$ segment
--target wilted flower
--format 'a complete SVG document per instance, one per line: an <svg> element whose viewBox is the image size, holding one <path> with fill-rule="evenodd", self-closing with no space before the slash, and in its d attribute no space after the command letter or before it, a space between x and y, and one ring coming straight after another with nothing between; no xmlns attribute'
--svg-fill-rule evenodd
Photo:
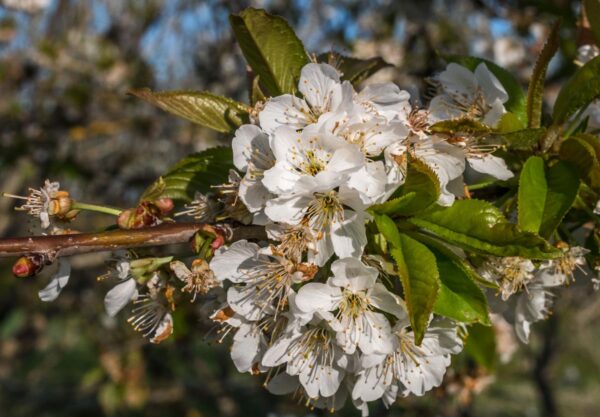
<svg viewBox="0 0 600 417"><path fill-rule="evenodd" d="M170 267L179 280L185 284L181 291L192 294L192 301L193 303L198 295L205 295L213 288L219 286L219 282L215 279L214 274L205 260L200 258L193 260L190 271L182 261L174 261L170 263Z"/></svg>
<svg viewBox="0 0 600 417"><path fill-rule="evenodd" d="M508 300L510 296L522 290L526 289L529 283L533 280L534 276L535 267L532 261L518 257L505 257L503 258L490 258L480 270L481 275L488 280L497 282L499 286L499 290L504 301Z"/></svg>
<svg viewBox="0 0 600 417"><path fill-rule="evenodd" d="M60 190L60 184L57 182L52 182L46 180L43 187L37 189L29 188L29 195L25 197L11 194L3 193L4 196L18 199L25 200L24 204L16 208L16 210L27 211L29 215L38 218L41 222L42 228L47 229L50 225L50 217L54 216L62 220L70 220L76 216L78 211L72 209L73 201L70 197L67 191Z"/></svg>
<svg viewBox="0 0 600 417"><path fill-rule="evenodd" d="M583 266L587 264L584 256L589 253L588 249L577 246L569 246L561 241L557 246L562 250L563 255L555 259L544 262L539 269L539 275L546 283L556 285L562 285L571 283L574 279L574 274L577 269L585 273Z"/></svg>

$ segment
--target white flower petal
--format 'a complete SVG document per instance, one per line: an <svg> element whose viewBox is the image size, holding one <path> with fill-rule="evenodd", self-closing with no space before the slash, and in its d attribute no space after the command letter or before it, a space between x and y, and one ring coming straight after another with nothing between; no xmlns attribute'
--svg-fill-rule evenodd
<svg viewBox="0 0 600 417"><path fill-rule="evenodd" d="M240 265L247 260L256 256L259 249L257 244L243 240L235 242L228 247L222 247L218 249L210 263L210 268L214 273L216 278L220 281L228 280L232 282L239 282L243 281L244 274L239 269Z"/></svg>
<svg viewBox="0 0 600 417"><path fill-rule="evenodd" d="M392 314L398 318L403 319L407 318L407 313L405 309L398 299L398 297L390 292L382 283L376 283L368 294L370 303L377 308L388 313Z"/></svg>
<svg viewBox="0 0 600 417"><path fill-rule="evenodd" d="M112 317L114 316L133 299L137 296L137 289L136 282L132 277L114 286L106 295L104 301L106 311L108 315Z"/></svg>
<svg viewBox="0 0 600 417"><path fill-rule="evenodd" d="M363 264L358 258L348 257L334 261L331 266L331 270L334 276L330 279L332 283L337 286L347 288L354 292L363 291L367 290L373 287L378 275L378 271L374 268Z"/></svg>
<svg viewBox="0 0 600 417"><path fill-rule="evenodd" d="M295 302L297 306L301 311L308 312L313 312L318 310L331 311L335 309L340 302L342 293L340 288L320 283L308 283L300 288L297 294Z"/></svg>
<svg viewBox="0 0 600 417"><path fill-rule="evenodd" d="M331 239L335 254L341 258L354 257L360 257L362 254L367 241L364 215L346 210L344 220L333 223L331 227Z"/></svg>
<svg viewBox="0 0 600 417"><path fill-rule="evenodd" d="M334 68L327 64L320 64L313 63L305 65L302 69L299 84L299 90L313 109L332 111L333 107L338 105L341 98L341 87L339 74Z"/></svg>
<svg viewBox="0 0 600 417"><path fill-rule="evenodd" d="M38 295L41 301L48 302L54 301L58 296L62 290L67 284L69 280L71 271L71 266L69 262L60 258L58 261L58 269L47 286L43 289L38 292Z"/></svg>
<svg viewBox="0 0 600 417"><path fill-rule="evenodd" d="M261 127L267 133L272 133L278 128L282 126L287 126L294 129L300 129L311 122L307 118L307 114L310 114L310 109L304 100L289 94L280 96L269 99L264 108L259 115L259 119Z"/></svg>
<svg viewBox="0 0 600 417"><path fill-rule="evenodd" d="M498 99L502 103L506 102L510 97L503 86L496 76L489 70L485 63L480 63L475 70L474 74L478 84L481 88L487 103L491 103Z"/></svg>
<svg viewBox="0 0 600 417"><path fill-rule="evenodd" d="M252 326L247 324L240 327L234 337L231 349L231 357L238 371L243 373L246 372L251 372L253 369L253 365L259 361L260 347L261 343L260 332Z"/></svg>
<svg viewBox="0 0 600 417"><path fill-rule="evenodd" d="M478 172L489 175L500 180L507 180L513 177L514 175L507 167L505 161L501 158L489 154L478 157L468 157L467 160L471 168Z"/></svg>
<svg viewBox="0 0 600 417"><path fill-rule="evenodd" d="M240 171L245 172L248 165L248 161L252 160L253 149L256 143L252 144L257 136L263 136L266 141L266 137L258 126L247 124L237 129L232 140L233 160L235 167Z"/></svg>

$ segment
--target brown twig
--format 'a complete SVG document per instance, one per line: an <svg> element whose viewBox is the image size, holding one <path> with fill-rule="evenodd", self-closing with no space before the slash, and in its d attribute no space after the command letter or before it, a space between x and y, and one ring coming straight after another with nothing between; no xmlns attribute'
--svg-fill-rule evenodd
<svg viewBox="0 0 600 417"><path fill-rule="evenodd" d="M132 230L115 230L97 233L89 233L65 235L40 236L0 239L0 258L7 257L17 257L32 254L47 255L51 257L61 257L79 254L140 247L159 246L189 242L195 234L204 226L200 223L166 223L158 226ZM241 226L233 229L233 236L232 241L243 239L265 239L264 228L253 226Z"/></svg>

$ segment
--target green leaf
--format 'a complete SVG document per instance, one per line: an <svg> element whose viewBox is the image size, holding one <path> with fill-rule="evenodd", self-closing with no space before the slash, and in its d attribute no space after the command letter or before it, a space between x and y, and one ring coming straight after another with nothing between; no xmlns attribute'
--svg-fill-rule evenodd
<svg viewBox="0 0 600 417"><path fill-rule="evenodd" d="M596 190L600 190L600 164L599 160L600 148L599 140L595 136L587 134L579 134L564 141L561 145L559 153L561 159L567 162L573 166L583 180L592 188Z"/></svg>
<svg viewBox="0 0 600 417"><path fill-rule="evenodd" d="M600 45L600 0L584 0L583 3L585 10L586 15L588 19L590 26L592 32L596 42L596 45Z"/></svg>
<svg viewBox="0 0 600 417"><path fill-rule="evenodd" d="M577 196L580 184L579 176L573 167L566 163L559 161L546 170L546 179L548 188L543 217L540 227L539 234L544 237L549 238L554 231L559 225L566 214L572 206Z"/></svg>
<svg viewBox="0 0 600 417"><path fill-rule="evenodd" d="M522 230L537 233L541 226L548 189L547 187L544 164L544 160L540 157L536 156L532 156L524 164L520 175L518 193L518 223Z"/></svg>
<svg viewBox="0 0 600 417"><path fill-rule="evenodd" d="M553 116L553 122L556 124L562 124L571 116L580 109L585 107L595 99L600 96L600 56L594 58L577 70L573 76L564 84L559 93L554 105Z"/></svg>
<svg viewBox="0 0 600 417"><path fill-rule="evenodd" d="M506 112L501 116L500 120L495 128L496 132L501 133L507 133L512 132L519 131L526 128L527 124L521 120L521 118L514 113L510 112Z"/></svg>
<svg viewBox="0 0 600 417"><path fill-rule="evenodd" d="M445 120L438 122L430 126L429 130L435 133L452 134L452 135L460 133L472 135L484 135L491 132L491 128L481 122L469 117L463 117L457 119Z"/></svg>
<svg viewBox="0 0 600 417"><path fill-rule="evenodd" d="M432 252L424 245L416 240L404 234L400 234L392 219L384 215L375 215L376 226L392 246L390 253L397 265L404 292L404 296L411 324L415 337L415 344L420 345L426 331L440 285L436 259Z"/></svg>
<svg viewBox="0 0 600 417"><path fill-rule="evenodd" d="M389 216L380 214L376 214L372 217L374 217L375 223L379 232L383 235L387 242L396 247L401 247L400 233L395 223Z"/></svg>
<svg viewBox="0 0 600 417"><path fill-rule="evenodd" d="M480 323L486 325L490 325L487 302L484 294L471 278L469 273L464 269L464 265L454 257L433 248L429 247L435 256L441 284L440 290L433 308L434 313L465 323Z"/></svg>
<svg viewBox="0 0 600 417"><path fill-rule="evenodd" d="M432 236L429 234L416 231L407 231L406 233L410 236L420 241L431 249L435 249L435 251L440 252L447 257L460 266L461 270L474 282L479 285L497 290L499 285L482 277L473 268L470 262L455 252L458 248L451 248L436 237Z"/></svg>
<svg viewBox="0 0 600 417"><path fill-rule="evenodd" d="M533 259L552 259L561 255L559 251L538 235L520 230L518 226L509 222L496 207L487 202L479 200L459 200L449 207L434 206L415 216L407 219L408 222L435 234L445 241L467 250L479 253L498 256L520 256Z"/></svg>
<svg viewBox="0 0 600 417"><path fill-rule="evenodd" d="M469 326L468 335L465 346L465 352L474 359L476 363L489 371L493 371L495 369L497 360L496 347L496 335L493 327L488 327L478 324Z"/></svg>
<svg viewBox="0 0 600 417"><path fill-rule="evenodd" d="M369 209L374 213L386 214L392 216L408 216L420 211L430 206L437 201L440 193L440 185L436 174L426 163L420 160L409 156L407 167L406 180L399 192L398 197L381 204L374 205Z"/></svg>
<svg viewBox="0 0 600 417"><path fill-rule="evenodd" d="M248 122L248 117L249 107L242 103L237 102L231 99L204 92L182 91L172 91L154 92L149 89L139 89L137 90L131 90L129 93L147 102L157 106L164 110L190 121L222 133L231 133L241 125Z"/></svg>
<svg viewBox="0 0 600 417"><path fill-rule="evenodd" d="M520 84L510 72L490 61L479 57L451 55L443 57L449 62L454 62L474 71L480 63L484 63L492 73L496 76L507 92L509 96L509 100L504 105L507 110L512 113L520 120L523 125L527 125L526 98Z"/></svg>
<svg viewBox="0 0 600 417"><path fill-rule="evenodd" d="M267 93L274 96L297 91L297 85L302 67L310 62L302 43L288 24L282 17L272 15L263 10L248 8L240 13L231 15L230 22L240 47L248 63L256 75L260 76L260 84L264 86Z"/></svg>
<svg viewBox="0 0 600 417"><path fill-rule="evenodd" d="M194 197L195 192L207 193L211 190L211 186L221 184L227 182L229 170L233 168L232 159L232 151L230 147L220 147L216 148L212 148L202 152L188 156L170 168L168 172L147 189L141 199L169 198L187 202L191 201Z"/></svg>
<svg viewBox="0 0 600 417"><path fill-rule="evenodd" d="M534 150L546 133L546 128L528 128L524 129L496 135L508 149L519 150Z"/></svg>
<svg viewBox="0 0 600 417"><path fill-rule="evenodd" d="M357 85L378 71L384 68L393 66L381 58L377 57L368 59L360 59L344 56L338 53L332 52L320 54L317 58L318 61L326 63L338 69L342 74L342 79L351 82L353 85Z"/></svg>
<svg viewBox="0 0 600 417"><path fill-rule="evenodd" d="M547 40L542 49L534 67L527 94L527 105L528 127L533 128L539 128L541 125L544 85L548 64L560 46L560 20L553 25Z"/></svg>
<svg viewBox="0 0 600 417"><path fill-rule="evenodd" d="M518 194L518 216L519 224L523 230L538 233L542 236L548 238L554 231L573 204L577 195L580 183L578 173L567 163L559 161L548 168L541 157L533 156L526 161L521 172Z"/></svg>

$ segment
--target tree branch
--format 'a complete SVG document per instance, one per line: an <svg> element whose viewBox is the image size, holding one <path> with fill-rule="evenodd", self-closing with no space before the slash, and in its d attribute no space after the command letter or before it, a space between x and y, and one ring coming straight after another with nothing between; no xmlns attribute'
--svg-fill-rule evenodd
<svg viewBox="0 0 600 417"><path fill-rule="evenodd" d="M201 223L166 223L153 227L129 230L115 230L97 233L89 233L65 235L40 236L0 239L0 258L11 257L18 257L30 254L36 254L60 257L86 253L141 247L170 245L190 242L195 233L199 231L205 225ZM233 229L233 236L232 241L243 239L266 239L264 228L256 226L241 226Z"/></svg>

